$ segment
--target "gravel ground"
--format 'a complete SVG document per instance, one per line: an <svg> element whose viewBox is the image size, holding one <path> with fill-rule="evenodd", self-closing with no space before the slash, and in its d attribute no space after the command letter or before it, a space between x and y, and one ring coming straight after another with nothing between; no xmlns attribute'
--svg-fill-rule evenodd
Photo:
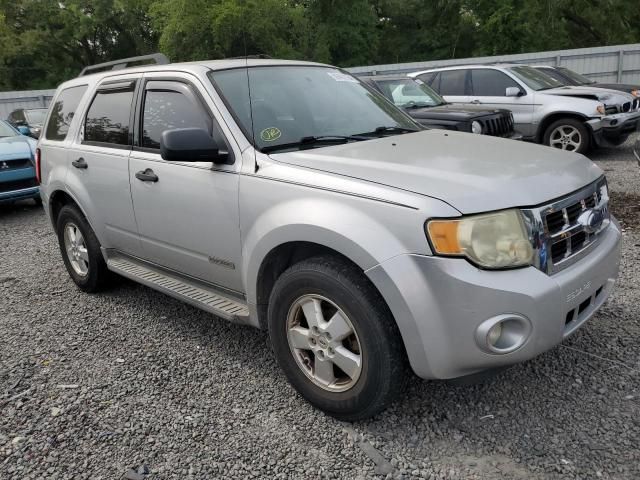
<svg viewBox="0 0 640 480"><path fill-rule="evenodd" d="M274 361L264 333L246 327L230 325L172 299L125 280L105 294L89 295L77 291L64 269L54 235L41 210L24 203L0 209L0 479L10 479L298 478L566 479L637 479L640 475L640 277L640 230L632 204L640 193L640 169L632 160L630 144L591 155L608 172L614 211L619 211L625 226L621 277L614 295L588 325L558 347L481 385L463 386L415 379L401 402L370 421L353 424L341 423L308 406L285 381Z"/></svg>

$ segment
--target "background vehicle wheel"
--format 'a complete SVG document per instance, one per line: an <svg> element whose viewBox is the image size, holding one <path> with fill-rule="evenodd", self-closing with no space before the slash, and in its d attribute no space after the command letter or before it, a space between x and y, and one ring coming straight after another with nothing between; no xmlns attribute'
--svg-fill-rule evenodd
<svg viewBox="0 0 640 480"><path fill-rule="evenodd" d="M583 154L589 150L590 144L590 135L588 130L584 123L578 120L566 118L554 122L546 129L543 140L543 144L556 148Z"/></svg>
<svg viewBox="0 0 640 480"><path fill-rule="evenodd" d="M269 333L276 357L291 384L312 404L338 419L352 421L370 417L388 406L404 387L407 369L406 356L399 332L390 312L380 296L356 267L332 257L315 257L293 265L279 277L270 296L268 312Z"/></svg>
<svg viewBox="0 0 640 480"><path fill-rule="evenodd" d="M105 286L111 276L100 250L100 245L94 233L82 213L75 206L67 205L61 209L58 217L56 228L60 249L66 267L72 279L81 290L88 292L96 292Z"/></svg>

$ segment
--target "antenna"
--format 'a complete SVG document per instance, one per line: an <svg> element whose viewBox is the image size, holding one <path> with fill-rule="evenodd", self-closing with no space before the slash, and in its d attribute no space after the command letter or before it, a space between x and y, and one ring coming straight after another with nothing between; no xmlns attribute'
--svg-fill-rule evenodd
<svg viewBox="0 0 640 480"><path fill-rule="evenodd" d="M245 57L245 65L247 81L247 85L249 98L249 108L251 124L251 129L252 141L254 148L254 173L256 173L259 168L257 158L256 147L255 149L256 144L254 124L253 109L253 105L251 91L251 87L249 70L248 61L249 57L247 49L246 34L246 30L247 29L243 28L243 42Z"/></svg>

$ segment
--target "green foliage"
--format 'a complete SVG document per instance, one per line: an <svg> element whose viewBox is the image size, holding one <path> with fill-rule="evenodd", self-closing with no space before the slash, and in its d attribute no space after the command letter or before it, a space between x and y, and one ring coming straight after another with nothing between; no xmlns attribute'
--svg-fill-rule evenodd
<svg viewBox="0 0 640 480"><path fill-rule="evenodd" d="M0 89L49 88L73 76L85 65L162 50L174 61L224 58L254 54L265 54L273 57L307 59L344 66L454 58L640 42L640 11L635 0L0 0Z"/></svg>

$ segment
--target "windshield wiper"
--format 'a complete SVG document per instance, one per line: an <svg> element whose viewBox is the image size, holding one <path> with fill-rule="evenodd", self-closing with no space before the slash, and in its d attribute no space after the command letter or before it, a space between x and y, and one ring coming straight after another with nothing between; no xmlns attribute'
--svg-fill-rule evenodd
<svg viewBox="0 0 640 480"><path fill-rule="evenodd" d="M394 134L407 133L411 133L421 131L418 129L414 129L405 127L397 126L381 126L376 128L372 131L359 134L357 136L367 136L374 135L381 136L386 133Z"/></svg>
<svg viewBox="0 0 640 480"><path fill-rule="evenodd" d="M311 148L318 145L335 144L347 143L350 141L360 141L369 140L368 137L360 135L351 135L347 136L337 135L325 135L323 136L306 136L301 138L298 142L294 142L267 146L263 147L260 151L264 153L274 152L275 151L296 148L300 149Z"/></svg>

